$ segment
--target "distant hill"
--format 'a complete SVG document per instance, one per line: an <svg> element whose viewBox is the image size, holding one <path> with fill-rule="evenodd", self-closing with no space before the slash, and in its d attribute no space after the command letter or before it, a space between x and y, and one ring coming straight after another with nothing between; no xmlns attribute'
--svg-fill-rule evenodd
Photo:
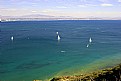
<svg viewBox="0 0 121 81"><path fill-rule="evenodd" d="M31 14L33 15L29 15L17 16L1 16L0 14L0 17L5 18L73 18L69 16L55 16L47 15L35 14Z"/></svg>
<svg viewBox="0 0 121 81"><path fill-rule="evenodd" d="M29 15L17 16L1 16L0 14L0 19L4 20L5 21L25 21L38 20L121 20L121 17L111 17L113 18L107 17L91 17L93 16L89 17L78 17L64 16L53 16L49 15L37 14L31 14L33 15Z"/></svg>
<svg viewBox="0 0 121 81"><path fill-rule="evenodd" d="M44 15L39 14L35 14L33 15L29 15L19 16L22 18L52 18L56 16Z"/></svg>

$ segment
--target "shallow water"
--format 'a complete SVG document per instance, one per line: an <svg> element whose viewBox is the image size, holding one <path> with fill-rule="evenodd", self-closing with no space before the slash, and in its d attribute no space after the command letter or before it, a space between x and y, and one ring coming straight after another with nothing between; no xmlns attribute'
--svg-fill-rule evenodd
<svg viewBox="0 0 121 81"><path fill-rule="evenodd" d="M78 21L31 21L19 22L21 21L15 22L0 22L0 75L0 80L11 81L32 81L35 79L39 79L43 80L48 79L54 76L69 75L79 74L82 73L92 71L96 69L100 69L114 65L120 63L121 53L121 21L119 20L106 20L108 21L102 20L91 20L93 21L85 20L82 20ZM60 41L57 40L57 36L56 32L59 32L61 39ZM92 42L87 49L86 45L90 43L89 42L89 38L91 37L92 38ZM14 40L12 41L10 36L14 36Z"/></svg>

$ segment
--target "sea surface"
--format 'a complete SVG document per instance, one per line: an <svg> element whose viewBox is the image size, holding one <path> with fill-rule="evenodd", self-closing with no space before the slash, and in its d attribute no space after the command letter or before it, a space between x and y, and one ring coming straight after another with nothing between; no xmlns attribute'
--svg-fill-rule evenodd
<svg viewBox="0 0 121 81"><path fill-rule="evenodd" d="M26 21L4 22L0 22L0 81L24 81L43 80L47 80L51 78L56 76L69 75L75 75L82 74L93 71L106 68L121 63L121 20L61 20L59 21ZM57 41L57 36L56 32L58 32L61 39ZM92 42L89 42L90 37L92 40ZM11 40L12 35L13 36L13 40Z"/></svg>

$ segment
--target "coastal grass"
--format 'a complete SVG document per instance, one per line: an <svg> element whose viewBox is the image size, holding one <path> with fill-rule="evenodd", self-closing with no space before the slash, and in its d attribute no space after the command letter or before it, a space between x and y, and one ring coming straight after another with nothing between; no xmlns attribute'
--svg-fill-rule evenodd
<svg viewBox="0 0 121 81"><path fill-rule="evenodd" d="M67 76L55 77L50 80L51 81L121 81L121 64L118 65L111 68L108 68L101 70L90 73L84 74L85 75L81 74L82 75Z"/></svg>

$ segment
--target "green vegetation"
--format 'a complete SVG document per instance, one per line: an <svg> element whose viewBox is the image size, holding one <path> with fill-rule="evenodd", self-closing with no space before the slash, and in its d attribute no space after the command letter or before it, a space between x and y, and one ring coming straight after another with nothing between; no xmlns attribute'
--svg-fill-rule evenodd
<svg viewBox="0 0 121 81"><path fill-rule="evenodd" d="M66 76L56 77L50 80L51 81L121 81L121 64L118 65L112 68L109 68L98 71L83 75L68 76Z"/></svg>

